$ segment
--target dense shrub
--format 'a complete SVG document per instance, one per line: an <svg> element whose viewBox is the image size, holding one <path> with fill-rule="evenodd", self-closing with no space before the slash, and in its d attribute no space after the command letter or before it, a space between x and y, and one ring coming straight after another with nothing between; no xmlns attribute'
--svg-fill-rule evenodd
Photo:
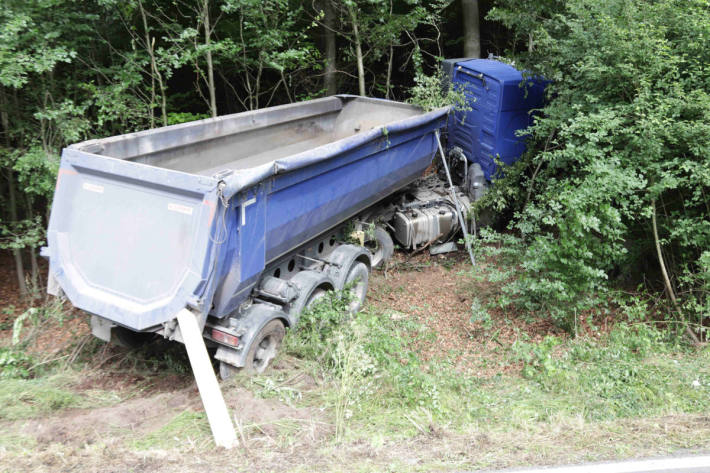
<svg viewBox="0 0 710 473"><path fill-rule="evenodd" d="M512 217L508 225L527 243L522 262L522 276L515 284L514 293L531 308L553 314L560 323L569 326L569 314L587 309L599 301L593 296L608 287L610 278L619 283L649 282L653 290L663 290L660 261L667 267L673 292L678 298L677 308L696 324L710 313L710 96L710 4L705 0L610 1L576 0L541 3L538 21L532 25L513 13L519 1L501 0L490 14L524 38L533 38L533 50L519 54L511 53L518 65L550 78L549 102L531 128L529 152L495 184L485 204ZM658 239L654 238L653 215L658 221ZM656 247L662 248L663 257L659 259Z"/></svg>

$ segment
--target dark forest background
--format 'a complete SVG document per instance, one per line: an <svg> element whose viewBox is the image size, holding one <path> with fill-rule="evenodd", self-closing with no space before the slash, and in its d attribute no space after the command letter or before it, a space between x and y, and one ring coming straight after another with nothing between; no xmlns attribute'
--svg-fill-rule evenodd
<svg viewBox="0 0 710 473"><path fill-rule="evenodd" d="M527 134L530 149L519 163L499 178L480 207L494 211L500 233L484 232L482 243L503 243L516 264L499 304L515 304L571 330L580 317L608 307L644 307L632 313L673 323L695 341L703 340L710 309L710 4L707 0L606 0L546 0L534 2L518 0L310 0L4 0L0 9L0 247L12 255L18 290L31 299L44 291L37 258L46 227L61 149L74 142L340 93L408 100L412 90L437 72L441 58L496 56L551 79L549 102Z"/></svg>

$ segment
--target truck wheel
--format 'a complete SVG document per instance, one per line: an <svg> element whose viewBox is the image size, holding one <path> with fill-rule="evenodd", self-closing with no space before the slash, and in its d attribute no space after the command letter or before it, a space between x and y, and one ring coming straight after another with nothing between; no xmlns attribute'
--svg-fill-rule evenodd
<svg viewBox="0 0 710 473"><path fill-rule="evenodd" d="M318 288L312 292L306 303L301 311L305 311L313 306L319 301L325 297L326 291L322 289Z"/></svg>
<svg viewBox="0 0 710 473"><path fill-rule="evenodd" d="M286 311L290 320L290 325L295 327L301 314L310 307L325 296L327 290L332 290L335 286L334 282L327 274L310 270L304 270L295 275L291 280L298 288L299 293L298 297L289 304Z"/></svg>
<svg viewBox="0 0 710 473"><path fill-rule="evenodd" d="M373 239L365 243L365 246L372 252L371 264L373 268L378 267L383 263L392 257L394 250L394 244L392 239L388 232L383 228L379 226L375 226Z"/></svg>
<svg viewBox="0 0 710 473"><path fill-rule="evenodd" d="M309 295L303 299L299 298L293 303L292 307L289 312L289 315L295 314L298 318L305 312L326 296L326 290L319 288L315 288Z"/></svg>
<svg viewBox="0 0 710 473"><path fill-rule="evenodd" d="M368 288L369 278L369 271L367 266L363 262L356 261L350 269L346 278L345 287L351 298L348 308L350 313L355 313L362 309Z"/></svg>
<svg viewBox="0 0 710 473"><path fill-rule="evenodd" d="M259 373L263 373L273 359L276 355L285 335L285 328L283 322L279 320L272 320L264 326L255 338L247 352L244 369L248 372ZM222 372L222 363L220 363L220 373Z"/></svg>

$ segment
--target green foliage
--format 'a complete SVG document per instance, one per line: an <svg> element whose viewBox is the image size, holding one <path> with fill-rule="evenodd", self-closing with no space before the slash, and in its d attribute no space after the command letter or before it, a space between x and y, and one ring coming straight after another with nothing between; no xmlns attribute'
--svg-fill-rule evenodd
<svg viewBox="0 0 710 473"><path fill-rule="evenodd" d="M442 401L442 390L458 386L460 379L448 375L449 367L443 364L430 367L423 363L411 347L418 340L426 341L428 334L423 331L423 327L410 322L393 320L389 315L370 312L362 312L349 316L345 310L347 303L341 298L333 296L300 317L299 329L289 334L286 340L286 351L292 355L317 362L324 375L332 380L335 386L333 400L336 416L336 438L342 439L349 418L366 418L371 409L420 409L434 416L444 416L450 407Z"/></svg>
<svg viewBox="0 0 710 473"><path fill-rule="evenodd" d="M545 391L553 395L564 396L565 402L576 399L567 409L575 409L574 405L582 406L582 413L589 419L598 420L643 415L660 414L677 409L695 411L700 408L710 394L710 373L705 369L695 367L702 366L707 353L684 356L696 359L690 365L678 363L680 346L665 333L647 325L640 324L632 326L618 325L605 337L596 341L592 339L581 339L567 344L555 337L546 337L540 344L516 342L512 348L513 359L523 362L522 376L535 382Z"/></svg>
<svg viewBox="0 0 710 473"><path fill-rule="evenodd" d="M608 334L574 339L550 336L537 343L518 341L505 349L510 355L500 366L516 362L521 368L522 377L499 374L486 378L452 370L445 358L422 361L412 346L432 342L421 326L400 318L370 311L357 314L349 318L339 311L334 298L302 317L307 330L290 332L286 340L287 351L307 362L315 362L325 379L323 401L335 414L337 435L339 439L357 434L358 425L399 435L408 429L423 433L437 422L468 427L473 423L489 429L529 426L531 422L550 422L568 419L599 421L641 416L656 416L682 412L703 412L710 397L710 374L707 350L690 350L666 332L645 324L619 325ZM272 394L290 402L304 402L313 394L301 393L295 398L278 386ZM313 337L308 330L319 326L325 337ZM638 300L629 302L629 308L644 302ZM510 250L501 246L502 255Z"/></svg>
<svg viewBox="0 0 710 473"><path fill-rule="evenodd" d="M298 357L326 361L322 357L327 354L323 349L325 343L333 338L340 327L349 317L347 310L347 302L330 291L324 298L323 303L314 304L314 306L300 316L297 330L293 336L288 336L286 340L288 351Z"/></svg>
<svg viewBox="0 0 710 473"><path fill-rule="evenodd" d="M684 295L682 303L684 311L689 314L699 314L705 316L710 313L710 282L710 251L703 251L697 262L697 267L695 268L689 263L690 268L686 267L679 279L681 287L691 289Z"/></svg>
<svg viewBox="0 0 710 473"><path fill-rule="evenodd" d="M26 85L33 75L45 73L54 69L58 63L71 62L76 56L76 52L61 42L61 35L66 28L50 19L55 7L54 1L22 2L7 0L0 11L0 85L18 89Z"/></svg>
<svg viewBox="0 0 710 473"><path fill-rule="evenodd" d="M12 164L12 168L17 174L18 178L18 182L26 194L28 194L34 198L43 198L50 199L54 190L59 163L58 156L46 153L41 147L35 145L23 152L17 151L11 154L10 159ZM78 135L74 138L78 139Z"/></svg>
<svg viewBox="0 0 710 473"><path fill-rule="evenodd" d="M471 315L470 322L475 323L479 322L482 323L484 328L488 329L492 328L493 324L493 320L489 312L479 299L478 297L474 297L471 306Z"/></svg>
<svg viewBox="0 0 710 473"><path fill-rule="evenodd" d="M443 72L439 71L431 75L426 75L421 72L417 72L414 78L414 85L409 90L410 96L408 102L418 106L426 111L431 111L443 107L451 107L456 111L466 111L470 110L470 106L463 91L456 90L453 84L449 83Z"/></svg>
<svg viewBox="0 0 710 473"><path fill-rule="evenodd" d="M487 19L500 22L510 30L511 37L510 41L514 51L522 42L527 49L534 48L538 38L546 36L544 25L553 16L564 10L564 0L540 0L536 1L504 0L497 0L487 15Z"/></svg>
<svg viewBox="0 0 710 473"><path fill-rule="evenodd" d="M209 114L198 114L187 112L171 112L167 114L167 125L173 125L188 122L209 118Z"/></svg>
<svg viewBox="0 0 710 473"><path fill-rule="evenodd" d="M315 24L307 19L304 5L286 0L270 0L266 1L254 0L226 0L220 9L229 15L222 21L224 30L229 33L218 43L217 57L226 73L236 78L245 94L235 94L235 98L244 109L254 109L270 105L276 91L283 93L289 102L293 100L293 95L307 92L302 85L309 83L300 73L316 68L319 55L310 34ZM264 76L272 78L267 84L262 80Z"/></svg>
<svg viewBox="0 0 710 473"><path fill-rule="evenodd" d="M413 77L419 75L422 82L426 81L424 73L424 55L438 63L442 55L440 47L433 49L426 45L437 44L441 19L441 13L451 2L447 0L411 0L387 2L376 0L338 0L331 3L339 12L340 21L342 25L340 35L348 39L349 45L344 51L344 58L347 63L353 64L356 58L356 39L354 33L354 23L357 23L359 41L363 50L363 60L366 71L366 91L368 95L380 95L388 97L404 94L409 95L408 91L392 80L393 67L398 55L407 56L407 60L400 66L400 71L407 71L408 75Z"/></svg>
<svg viewBox="0 0 710 473"><path fill-rule="evenodd" d="M709 305L702 255L710 245L710 223L707 219L710 189L710 73L705 65L710 61L708 37L710 12L705 1L666 0L655 2L569 0L542 4L534 29L534 51L515 55L517 63L554 81L550 88L550 101L531 129L531 151L495 185L486 200L491 209L513 211L510 226L526 244L521 263L522 276L510 290L529 304L528 309L552 314L558 320L568 319L598 303L598 296L606 290L610 277L620 277L622 283L640 279L639 273L647 273L644 279L660 281L650 222L652 205L659 201L660 243L687 316L698 323ZM490 15L522 35L533 27L513 12L520 2L502 0Z"/></svg>
<svg viewBox="0 0 710 473"><path fill-rule="evenodd" d="M0 223L0 249L21 249L29 247L33 248L39 245L44 239L44 230L41 218L37 217L33 220L24 220L7 224Z"/></svg>
<svg viewBox="0 0 710 473"><path fill-rule="evenodd" d="M32 374L31 369L35 364L34 359L23 351L10 348L0 348L0 378L16 378L25 379L30 378Z"/></svg>
<svg viewBox="0 0 710 473"><path fill-rule="evenodd" d="M522 373L524 377L531 379L537 376L549 376L555 374L558 370L558 364L552 357L554 348L560 344L560 340L556 337L552 336L547 336L541 343L535 344L530 344L522 342L516 342L513 346L513 352L517 354L517 359L525 363Z"/></svg>

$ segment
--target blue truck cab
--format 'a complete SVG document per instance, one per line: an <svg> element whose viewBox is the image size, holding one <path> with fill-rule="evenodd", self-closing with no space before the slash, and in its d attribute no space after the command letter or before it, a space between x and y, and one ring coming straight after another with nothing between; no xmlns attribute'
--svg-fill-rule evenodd
<svg viewBox="0 0 710 473"><path fill-rule="evenodd" d="M454 59L445 61L444 70L455 90L464 91L470 111L457 111L450 116L448 123L448 150L457 147L461 149L469 162L479 164L487 181L492 181L500 171L495 159L509 165L517 161L525 150L525 138L517 134L532 124L534 110L541 108L544 103L544 92L547 81L539 77L527 76L511 65L492 59Z"/></svg>

